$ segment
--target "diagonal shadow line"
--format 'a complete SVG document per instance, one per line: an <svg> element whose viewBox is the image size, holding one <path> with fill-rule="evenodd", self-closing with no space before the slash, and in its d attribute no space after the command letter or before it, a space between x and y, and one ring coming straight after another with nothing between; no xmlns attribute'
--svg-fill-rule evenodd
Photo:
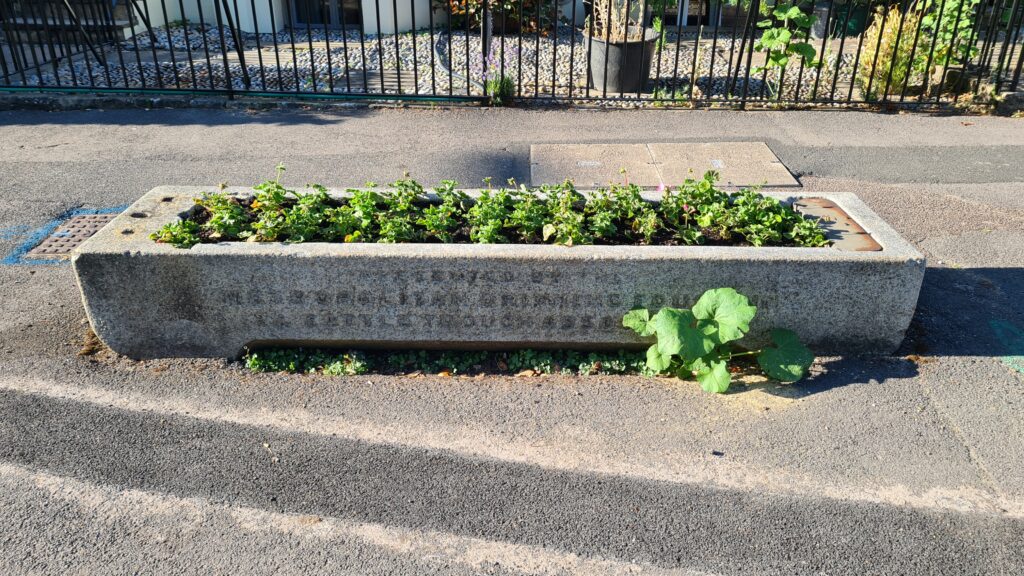
<svg viewBox="0 0 1024 576"><path fill-rule="evenodd" d="M1024 521L982 514L968 514L818 498L803 498L548 469L524 464L472 458L448 452L278 431L272 428L223 423L97 406L9 391L0 392L0 459L87 481L291 513L312 514L457 534L490 540L551 547L585 556L647 562L666 567L698 567L724 574L751 574L752 567L787 574L815 572L824 567L835 573L860 573L867 565L880 574L1021 572L1024 564L1018 545L1024 538Z"/></svg>

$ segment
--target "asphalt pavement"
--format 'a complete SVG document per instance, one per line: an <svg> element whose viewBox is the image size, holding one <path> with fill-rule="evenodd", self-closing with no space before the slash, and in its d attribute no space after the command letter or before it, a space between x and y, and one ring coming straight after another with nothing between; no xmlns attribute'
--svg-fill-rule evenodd
<svg viewBox="0 0 1024 576"><path fill-rule="evenodd" d="M929 266L914 323L897 355L819 358L808 380L795 385L740 386L725 396L704 395L693 383L635 377L337 377L255 374L227 361L170 359L136 362L104 351L80 357L87 329L71 269L66 265L0 264L0 574L699 574L710 575L877 574L1024 574L1024 198L1024 119L849 112L571 111L361 108L336 112L187 110L0 111L0 260L26 241L33 231L72 209L121 206L158 184L253 184L284 161L287 182L340 186L412 176L428 182L452 177L472 187L484 178L528 180L531 143L765 141L807 190L855 192L929 257Z"/></svg>

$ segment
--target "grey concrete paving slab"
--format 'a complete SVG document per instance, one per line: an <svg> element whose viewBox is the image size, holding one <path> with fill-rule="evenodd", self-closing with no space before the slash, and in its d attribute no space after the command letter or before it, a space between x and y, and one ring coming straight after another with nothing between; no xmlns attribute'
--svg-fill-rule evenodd
<svg viewBox="0 0 1024 576"><path fill-rule="evenodd" d="M799 183L764 142L707 142L703 143L649 143L648 148L657 167L663 184L667 186L677 185L688 178L700 178L707 170L719 171L721 184L736 187L760 185L771 188L800 187Z"/></svg>
<svg viewBox="0 0 1024 576"><path fill-rule="evenodd" d="M629 182L643 187L656 188L662 182L646 144L536 144L530 146L530 183L535 186L560 183L568 179L581 188L592 188L617 183Z"/></svg>

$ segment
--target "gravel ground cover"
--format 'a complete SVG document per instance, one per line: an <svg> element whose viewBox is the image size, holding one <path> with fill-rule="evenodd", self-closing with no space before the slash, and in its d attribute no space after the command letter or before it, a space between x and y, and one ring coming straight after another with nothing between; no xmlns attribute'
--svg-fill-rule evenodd
<svg viewBox="0 0 1024 576"><path fill-rule="evenodd" d="M85 55L42 66L39 73L26 75L25 85L154 88L179 86L193 89L321 92L398 94L483 96L485 77L506 76L513 80L517 96L560 100L586 98L622 98L606 104L626 106L708 98L728 98L824 100L834 84L850 86L855 55L843 52L836 76L838 54L826 53L821 70L792 61L781 76L777 70L757 74L758 54L753 55L749 82L745 84L746 60L742 60L740 40L702 36L699 43L694 33L668 33L656 51L646 92L639 94L608 94L599 87L588 89L588 55L586 39L580 30L565 25L540 36L535 34L494 36L491 60L485 64L479 35L438 26L431 30L393 35L365 35L358 31L289 30L273 33L243 35L245 66L241 64L232 34L216 27L180 27L155 29L152 35L142 34L106 49L106 66ZM696 66L696 83L691 76Z"/></svg>

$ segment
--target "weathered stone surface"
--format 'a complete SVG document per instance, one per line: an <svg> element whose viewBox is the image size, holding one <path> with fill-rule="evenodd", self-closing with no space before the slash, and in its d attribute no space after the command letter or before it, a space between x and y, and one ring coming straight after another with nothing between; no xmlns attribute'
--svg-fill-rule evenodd
<svg viewBox="0 0 1024 576"><path fill-rule="evenodd" d="M800 187L799 183L764 142L707 142L698 143L602 144L535 144L530 147L531 185L556 184L570 178L579 188L606 186L611 182L620 183L626 180L641 187L678 186L687 178L700 177L708 170L719 171L721 186L733 187L763 185L769 188ZM626 170L625 177L620 171Z"/></svg>
<svg viewBox="0 0 1024 576"><path fill-rule="evenodd" d="M198 245L188 250L153 243L147 235L189 208L200 187L161 187L153 190L80 247L72 260L94 332L115 351L136 358L183 356L236 357L246 345L261 343L311 343L359 347L506 348L525 347L602 347L643 346L643 341L621 326L621 316L632 307L690 306L706 289L730 286L749 296L759 309L750 335L756 344L774 327L791 327L817 352L892 351L899 345L913 313L924 272L924 258L852 194L823 195L840 206L885 248L879 252L852 252L829 248L643 247L511 245L219 243Z"/></svg>

